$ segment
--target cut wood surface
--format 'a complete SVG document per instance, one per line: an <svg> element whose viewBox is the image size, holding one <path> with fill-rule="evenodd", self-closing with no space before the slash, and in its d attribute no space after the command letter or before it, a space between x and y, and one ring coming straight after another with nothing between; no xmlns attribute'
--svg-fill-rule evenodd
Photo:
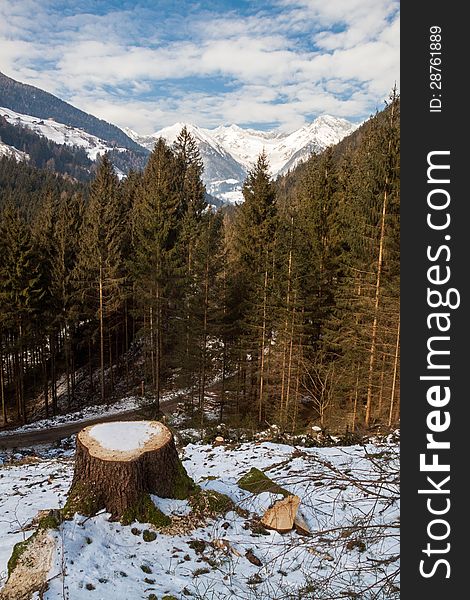
<svg viewBox="0 0 470 600"><path fill-rule="evenodd" d="M300 511L301 510L299 510L296 515L294 521L294 525L297 532L302 535L311 535L311 531L304 517Z"/></svg>
<svg viewBox="0 0 470 600"><path fill-rule="evenodd" d="M172 440L172 435L169 429L161 423L156 421L145 421L129 422L121 421L121 422L97 424L83 429L78 435L78 441L86 447L88 451L93 457L108 461L129 461L139 457L144 453L159 450Z"/></svg>
<svg viewBox="0 0 470 600"><path fill-rule="evenodd" d="M38 533L25 542L25 548L17 560L5 586L0 592L0 600L30 600L35 592L44 592L47 587L47 577L51 567L56 546L54 538L45 530L39 530Z"/></svg>
<svg viewBox="0 0 470 600"><path fill-rule="evenodd" d="M298 508L300 504L300 498L295 495L291 495L278 501L270 508L266 511L261 520L261 522L266 528L275 530L281 533L292 531Z"/></svg>

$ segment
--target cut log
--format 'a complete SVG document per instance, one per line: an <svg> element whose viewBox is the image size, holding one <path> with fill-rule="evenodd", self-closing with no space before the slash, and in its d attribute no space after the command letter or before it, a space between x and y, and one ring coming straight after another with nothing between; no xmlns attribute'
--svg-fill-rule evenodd
<svg viewBox="0 0 470 600"><path fill-rule="evenodd" d="M297 532L301 535L310 536L311 534L310 528L306 522L304 517L300 511L298 511L295 517L294 521L294 525Z"/></svg>
<svg viewBox="0 0 470 600"><path fill-rule="evenodd" d="M6 584L0 592L0 600L30 600L35 592L43 593L47 588L48 574L51 568L56 547L56 541L45 528L40 530L24 542L17 543L8 563L9 576Z"/></svg>
<svg viewBox="0 0 470 600"><path fill-rule="evenodd" d="M278 501L270 508L266 511L261 520L261 522L266 528L275 530L281 533L285 533L292 530L294 525L294 521L296 517L297 511L300 504L300 498L295 495L291 495Z"/></svg>
<svg viewBox="0 0 470 600"><path fill-rule="evenodd" d="M194 484L187 474L179 459L171 431L162 423L154 421L104 423L87 427L78 434L77 441L74 476L65 513L72 514L76 512L87 515L95 514L102 509L106 509L116 519L135 520L131 517L149 507L150 501L149 494L155 494L161 497L185 499L194 488Z"/></svg>

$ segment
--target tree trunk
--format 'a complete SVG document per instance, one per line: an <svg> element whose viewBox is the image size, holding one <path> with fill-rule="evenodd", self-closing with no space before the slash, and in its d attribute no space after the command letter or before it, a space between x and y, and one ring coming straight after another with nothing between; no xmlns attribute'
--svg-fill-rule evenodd
<svg viewBox="0 0 470 600"><path fill-rule="evenodd" d="M209 274L209 255L207 250L206 261L204 291L204 306L203 325L202 348L202 358L200 384L199 406L200 412L200 426L203 427L204 423L204 412L206 380L207 343L208 335L208 306Z"/></svg>
<svg viewBox="0 0 470 600"><path fill-rule="evenodd" d="M105 387L104 368L105 370L104 361L104 315L103 292L103 271L101 262L100 258L99 286L99 317L100 339L100 381L101 399L101 403L105 403Z"/></svg>
<svg viewBox="0 0 470 600"><path fill-rule="evenodd" d="M379 308L381 293L381 276L382 272L385 234L385 221L387 206L387 188L384 193L382 210L380 236L378 260L377 261L377 270L375 290L374 313L374 317L372 327L371 345L369 355L369 369L365 420L366 428L370 425L372 406L372 394L374 367L376 354ZM388 181L386 178L386 185L388 185Z"/></svg>
<svg viewBox="0 0 470 600"><path fill-rule="evenodd" d="M7 411L5 395L4 382L3 358L3 355L0 350L0 386L1 398L2 412L3 426L7 426Z"/></svg>
<svg viewBox="0 0 470 600"><path fill-rule="evenodd" d="M258 419L258 424L261 424L263 420L264 400L265 368L265 348L267 324L267 299L268 275L267 254L266 256L266 265L264 277L263 307L263 313L262 330L260 354L260 369L259 392Z"/></svg>
<svg viewBox="0 0 470 600"><path fill-rule="evenodd" d="M394 403L397 377L398 367L398 363L400 344L400 316L398 320L397 331L396 342L394 362L393 379L391 395L389 416L388 421L388 426L391 427L393 419Z"/></svg>
<svg viewBox="0 0 470 600"><path fill-rule="evenodd" d="M77 512L90 515L104 508L111 513L112 518L129 521L138 520L138 516L146 502L152 502L147 494L155 494L161 497L185 499L195 486L187 474L178 457L172 434L167 427L156 421L106 423L87 427L78 433L74 476L66 508L70 513ZM131 448L129 442L132 438L136 439L135 447ZM127 446L123 444L123 440L127 441Z"/></svg>

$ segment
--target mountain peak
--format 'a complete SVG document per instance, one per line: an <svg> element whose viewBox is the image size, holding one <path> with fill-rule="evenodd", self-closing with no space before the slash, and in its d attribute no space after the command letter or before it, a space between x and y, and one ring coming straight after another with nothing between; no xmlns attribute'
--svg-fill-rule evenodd
<svg viewBox="0 0 470 600"><path fill-rule="evenodd" d="M204 180L209 193L229 202L242 201L241 189L243 180L261 152L266 151L273 177L283 174L305 160L314 152L318 152L338 142L357 127L346 120L328 115L322 115L313 121L290 133L243 128L236 124L220 126L213 129L205 129L192 124L180 122L162 129L144 140L144 145L148 148L154 143L156 137L164 137L170 144L174 142L185 125L197 141L204 164Z"/></svg>

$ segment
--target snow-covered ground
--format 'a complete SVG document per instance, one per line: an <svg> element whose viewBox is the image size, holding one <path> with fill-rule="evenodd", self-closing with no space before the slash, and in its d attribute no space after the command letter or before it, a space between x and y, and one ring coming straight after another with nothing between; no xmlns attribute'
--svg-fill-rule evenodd
<svg viewBox="0 0 470 600"><path fill-rule="evenodd" d="M49 429L63 426L72 423L79 423L102 416L113 415L129 412L141 408L144 402L141 397L132 396L120 400L114 403L107 405L96 405L85 407L78 411L36 421L14 429L15 430L6 430L0 431L0 437L9 435L43 430L45 428Z"/></svg>
<svg viewBox="0 0 470 600"><path fill-rule="evenodd" d="M30 157L26 153L19 150L12 146L3 143L0 138L0 158L5 156L7 157L14 158L17 162L22 161L28 161Z"/></svg>
<svg viewBox="0 0 470 600"><path fill-rule="evenodd" d="M145 542L141 533L150 525L122 526L102 514L86 519L78 515L54 533L57 542L54 563L49 575L49 590L42 596L46 600L87 600L98 597L102 600L160 599L168 596L215 600L225 598L250 599L351 598L391 600L398 597L399 510L398 499L398 448L396 444L302 449L280 444L251 442L232 447L191 444L184 449L183 462L190 476L203 487L224 493L249 514L242 516L235 511L208 521L195 529L168 536L158 532L155 540ZM31 532L20 530L41 509L62 506L71 480L73 465L70 459L60 459L0 467L0 572L4 572L13 545ZM300 510L313 535L306 537L293 532L285 534L257 529L253 524L255 514L260 515L278 496L265 492L257 496L239 488L236 481L254 466L265 471L270 478L301 498ZM189 510L187 502L154 498L160 510L184 519Z"/></svg>
<svg viewBox="0 0 470 600"><path fill-rule="evenodd" d="M11 430L4 430L0 431L0 446L2 437L10 435L38 431L45 429L57 428L72 423L86 423L86 421L101 417L122 414L140 409L151 404L154 400L151 398L144 398L140 396L129 396L113 403L104 405L102 404L89 406L77 411L71 413L67 413L46 419L39 420ZM162 407L167 402L179 397L187 393L186 389L164 393L160 400Z"/></svg>

